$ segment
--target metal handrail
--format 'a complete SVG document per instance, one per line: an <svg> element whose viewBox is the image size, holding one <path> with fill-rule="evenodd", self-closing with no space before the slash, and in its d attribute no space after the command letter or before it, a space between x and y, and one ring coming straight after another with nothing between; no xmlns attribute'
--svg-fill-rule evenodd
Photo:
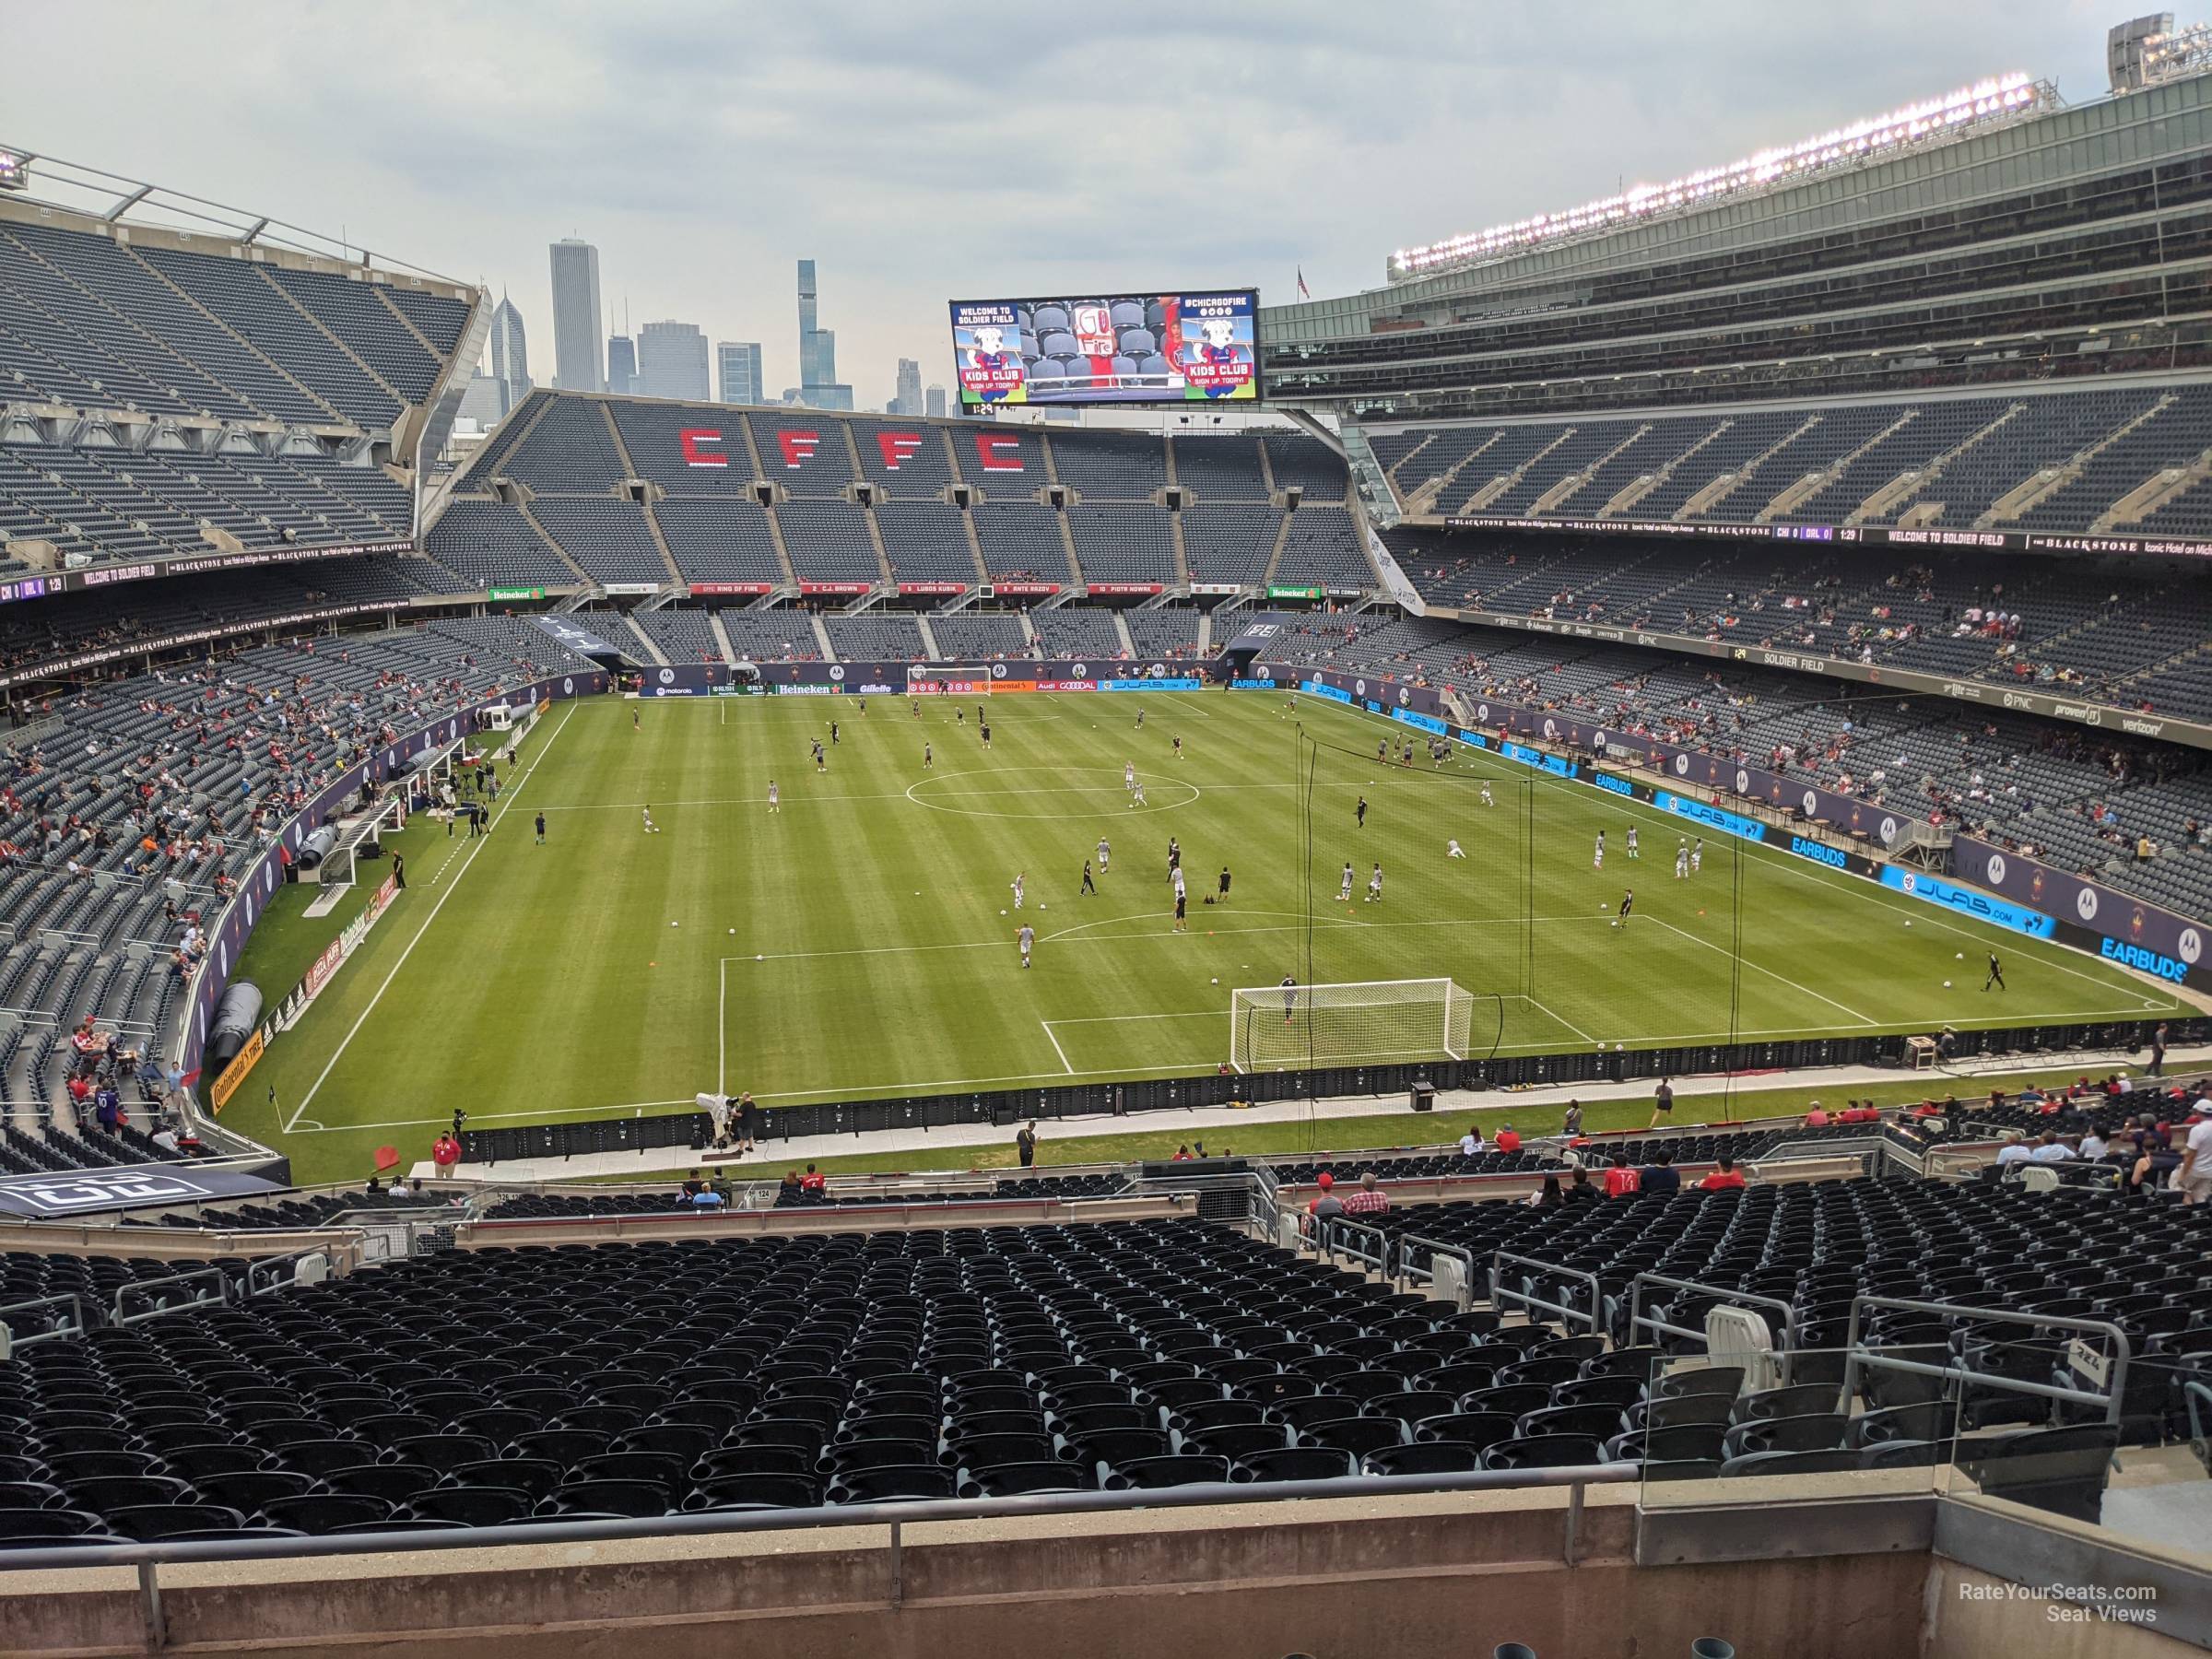
<svg viewBox="0 0 2212 1659"><path fill-rule="evenodd" d="M312 1256L321 1255L328 1261L328 1252L311 1248L278 1256L257 1258L248 1262L244 1284L244 1295L249 1298L288 1288L293 1282L298 1264Z"/></svg>
<svg viewBox="0 0 2212 1659"><path fill-rule="evenodd" d="M230 1286L227 1276L218 1267L202 1266L156 1277L131 1281L117 1288L112 1311L112 1322L118 1326L128 1325L170 1313L207 1306L211 1303L227 1303L230 1298ZM197 1296L183 1303L153 1307L127 1315L123 1306L125 1297L139 1295L161 1286L199 1280L211 1279L217 1288L214 1297Z"/></svg>
<svg viewBox="0 0 2212 1659"><path fill-rule="evenodd" d="M8 1315L41 1308L66 1305L72 1312L73 1323L29 1335L16 1335L9 1330L9 1347L16 1348L67 1337L83 1338L88 1326L82 1297L76 1293L64 1293L0 1305L0 1326L6 1326Z"/></svg>
<svg viewBox="0 0 2212 1659"><path fill-rule="evenodd" d="M1588 1486L1634 1483L1641 1477L1637 1464L1612 1464L1417 1476L1360 1476L1306 1481L1194 1483L1179 1487L751 1511L706 1511L641 1519L524 1523L487 1527L433 1528L418 1533L224 1539L50 1547L0 1552L0 1572L71 1567L101 1568L350 1556L406 1551L596 1542L876 1525L899 1526L930 1522L1093 1513L1281 1501L1567 1487L1577 1510Z"/></svg>
<svg viewBox="0 0 2212 1659"><path fill-rule="evenodd" d="M1602 1335L1603 1288L1595 1274L1500 1251L1493 1253L1490 1298L1493 1306L1509 1300L1520 1306L1555 1314L1564 1321L1583 1324L1592 1335ZM1522 1291L1504 1289L1502 1267L1507 1262L1531 1268L1540 1273L1579 1280L1590 1286L1591 1304L1587 1312L1559 1303L1547 1302Z"/></svg>
<svg viewBox="0 0 2212 1659"><path fill-rule="evenodd" d="M1391 1239L1381 1228L1334 1216L1323 1230L1326 1254L1332 1261L1340 1253L1350 1260L1369 1265L1380 1277L1390 1277ZM1371 1235L1374 1242L1371 1253L1359 1247L1351 1235Z"/></svg>
<svg viewBox="0 0 2212 1659"><path fill-rule="evenodd" d="M1709 1295L1721 1301L1779 1311L1783 1316L1783 1383L1789 1383L1793 1358L1801 1348L1801 1335L1794 1307L1783 1300L1646 1272L1638 1274L1631 1282L1630 1293L1630 1338L1632 1342L1639 1328L1683 1337L1703 1337L1703 1333L1641 1314L1642 1291L1644 1285Z"/></svg>
<svg viewBox="0 0 2212 1659"><path fill-rule="evenodd" d="M2124 1330L2113 1322L2020 1312L1958 1304L1861 1295L1853 1299L1845 1346L1846 1359L1842 1397L1847 1401L1856 1394L1862 1364L2104 1408L2108 1423L2118 1427L2131 1347ZM2113 1347L2108 1394L2052 1383L2041 1383L1947 1365L1936 1366L1891 1358L1860 1347L1862 1311L1872 1308L1932 1314L1945 1318L2021 1324L2029 1327L2072 1330L2111 1337Z"/></svg>
<svg viewBox="0 0 2212 1659"><path fill-rule="evenodd" d="M1410 1253L1417 1249L1426 1251L1432 1264L1434 1257L1440 1254L1454 1258L1462 1263L1467 1283L1471 1288L1476 1280L1472 1248L1413 1235L1404 1235L1396 1242L1397 1277L1410 1286L1418 1276L1421 1282L1432 1284L1434 1279L1433 1266L1417 1268L1410 1263Z"/></svg>

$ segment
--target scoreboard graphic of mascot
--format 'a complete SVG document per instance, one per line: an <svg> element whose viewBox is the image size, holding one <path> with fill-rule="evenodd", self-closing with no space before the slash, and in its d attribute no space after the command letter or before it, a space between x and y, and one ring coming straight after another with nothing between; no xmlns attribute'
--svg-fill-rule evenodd
<svg viewBox="0 0 2212 1659"><path fill-rule="evenodd" d="M952 302L951 312L959 395L964 408L1026 403L1177 403L1195 401L1258 402L1261 391L1256 346L1257 293L1249 288L1170 294Z"/></svg>

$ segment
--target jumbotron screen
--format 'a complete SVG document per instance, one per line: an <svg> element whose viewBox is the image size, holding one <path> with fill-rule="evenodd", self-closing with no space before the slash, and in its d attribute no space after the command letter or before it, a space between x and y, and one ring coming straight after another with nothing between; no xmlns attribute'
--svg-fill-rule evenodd
<svg viewBox="0 0 2212 1659"><path fill-rule="evenodd" d="M969 409L1005 404L1257 402L1262 394L1256 344L1257 290L1242 288L1149 295L958 301L950 306L960 404Z"/></svg>

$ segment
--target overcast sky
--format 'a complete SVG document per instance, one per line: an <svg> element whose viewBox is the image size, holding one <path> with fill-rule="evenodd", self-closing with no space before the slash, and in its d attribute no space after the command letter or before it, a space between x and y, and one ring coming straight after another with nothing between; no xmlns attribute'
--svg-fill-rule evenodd
<svg viewBox="0 0 2212 1659"><path fill-rule="evenodd" d="M7 50L0 55L0 141L134 175L309 226L441 273L510 290L525 315L535 377L552 377L547 242L572 234L596 243L613 321L690 320L714 339L761 340L771 395L798 380L794 261L819 261L821 317L863 407L891 396L897 357L918 358L925 382L947 381L947 299L1256 283L1267 303L1290 300L1298 267L1317 298L1379 285L1389 251L1667 179L2015 68L2054 79L2072 102L2103 94L2103 30L2129 9L2065 0L1690 1L1564 6L1477 0L1124 0L1100 8L990 0L951 6L823 0L802 6L673 0L158 6L143 0L7 6Z"/></svg>

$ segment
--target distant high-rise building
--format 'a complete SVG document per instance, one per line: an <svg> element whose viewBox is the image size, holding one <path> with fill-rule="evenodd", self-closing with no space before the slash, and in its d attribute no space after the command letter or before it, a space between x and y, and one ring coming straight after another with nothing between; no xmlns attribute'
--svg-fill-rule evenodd
<svg viewBox="0 0 2212 1659"><path fill-rule="evenodd" d="M497 383L497 415L501 418L526 395L532 384L528 372L526 338L522 315L504 294L491 318L490 339L491 379Z"/></svg>
<svg viewBox="0 0 2212 1659"><path fill-rule="evenodd" d="M766 403L761 345L756 342L720 342L717 347L720 400L723 404L759 405Z"/></svg>
<svg viewBox="0 0 2212 1659"><path fill-rule="evenodd" d="M947 405L946 388L940 384L931 384L926 389L924 412L928 418L940 418L946 417Z"/></svg>
<svg viewBox="0 0 2212 1659"><path fill-rule="evenodd" d="M487 429L496 425L507 411L501 403L505 382L496 376L479 371L471 375L465 391L457 414L459 419L473 422L477 428Z"/></svg>
<svg viewBox="0 0 2212 1659"><path fill-rule="evenodd" d="M663 321L645 324L639 332L636 391L642 395L699 402L711 399L708 343L702 332L691 323Z"/></svg>
<svg viewBox="0 0 2212 1659"><path fill-rule="evenodd" d="M923 398L919 365L917 360L900 358L898 361L896 376L896 394L887 406L886 412L895 416L919 417L923 412Z"/></svg>
<svg viewBox="0 0 2212 1659"><path fill-rule="evenodd" d="M636 344L630 336L614 334L607 338L606 363L606 390L612 394L625 395L636 394L641 390L638 383L638 355Z"/></svg>
<svg viewBox="0 0 2212 1659"><path fill-rule="evenodd" d="M564 239L550 244L555 346L555 385L563 390L598 392L606 389L599 333L604 313L601 307L597 248L578 239Z"/></svg>
<svg viewBox="0 0 2212 1659"><path fill-rule="evenodd" d="M831 410L852 410L853 404L850 386L838 382L836 375L834 331L818 328L818 296L816 263L810 259L797 261L797 289L799 322L800 401L809 406Z"/></svg>

